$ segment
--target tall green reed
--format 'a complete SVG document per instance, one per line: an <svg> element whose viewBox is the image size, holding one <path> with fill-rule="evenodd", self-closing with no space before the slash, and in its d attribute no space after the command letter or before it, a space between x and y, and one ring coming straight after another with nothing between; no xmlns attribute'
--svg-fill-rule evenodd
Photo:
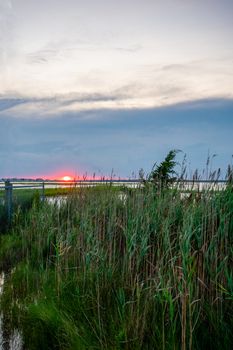
<svg viewBox="0 0 233 350"><path fill-rule="evenodd" d="M1 301L2 307L12 315L12 322L23 330L25 346L29 349L206 349L230 349L232 344L231 332L233 324L232 316L233 280L232 270L233 212L233 193L230 186L222 191L206 190L200 195L194 193L188 197L183 196L178 186L158 192L155 187L150 185L143 189L125 190L123 199L111 187L100 190L82 188L75 191L64 203L36 205L24 216L24 220L13 227L11 234L1 237L0 263L8 272L7 281Z"/></svg>

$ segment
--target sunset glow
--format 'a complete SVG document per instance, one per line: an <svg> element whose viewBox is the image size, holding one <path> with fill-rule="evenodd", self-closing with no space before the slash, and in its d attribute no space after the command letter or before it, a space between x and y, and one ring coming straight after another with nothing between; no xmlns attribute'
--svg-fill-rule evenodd
<svg viewBox="0 0 233 350"><path fill-rule="evenodd" d="M73 179L69 176L64 176L62 179L62 180L67 181L72 181Z"/></svg>

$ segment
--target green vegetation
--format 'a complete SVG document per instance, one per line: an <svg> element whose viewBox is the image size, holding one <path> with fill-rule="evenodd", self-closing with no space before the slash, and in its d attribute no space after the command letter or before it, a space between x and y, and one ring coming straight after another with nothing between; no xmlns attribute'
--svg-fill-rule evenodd
<svg viewBox="0 0 233 350"><path fill-rule="evenodd" d="M40 194L38 190L33 190L29 189L27 190L14 190L13 193L12 210L11 208L12 213L15 213L15 218L17 217L19 220L19 216L22 217L26 211L28 211L32 206L33 202L39 202L40 200ZM5 231L9 229L9 224L7 216L7 210L4 204L5 193L3 189L0 192L0 234L5 232Z"/></svg>
<svg viewBox="0 0 233 350"><path fill-rule="evenodd" d="M171 150L167 155L164 160L158 165L155 163L153 167L151 172L148 177L148 181L150 181L159 188L169 187L167 186L175 181L176 181L176 177L173 175L177 175L175 169L176 165L178 164L175 160L175 158L178 152L181 152L178 150Z"/></svg>
<svg viewBox="0 0 233 350"><path fill-rule="evenodd" d="M158 192L156 186L147 186L143 189L125 192L126 197L121 197L117 191L112 191L110 187L100 189L81 189L71 194L65 203L50 205L35 200L31 209L23 213L15 213L10 234L0 235L0 270L6 271L6 281L1 299L1 307L4 311L6 327L11 329L15 327L22 331L25 349L159 349L231 349L233 342L232 336L233 322L233 275L232 271L233 255L233 193L230 184L225 190L217 192L209 190L198 196L194 193L184 199L178 187L169 190L165 187Z"/></svg>
<svg viewBox="0 0 233 350"><path fill-rule="evenodd" d="M76 191L79 191L80 187L84 187L88 190L92 190L92 187L90 186L83 185L75 187L74 185L70 185L69 187L59 187L59 185L55 188L46 188L46 184L45 187L44 193L46 197L59 196L72 194ZM22 206L24 201L25 202L29 200L28 199L32 198L35 196L42 196L42 189L14 189L13 191L13 195L16 204ZM110 183L108 184L103 184L95 185L95 189L98 190L102 190L107 189L113 191L119 192L126 189L124 185L120 186L115 186ZM5 193L3 189L1 192L0 190L0 200L5 197Z"/></svg>

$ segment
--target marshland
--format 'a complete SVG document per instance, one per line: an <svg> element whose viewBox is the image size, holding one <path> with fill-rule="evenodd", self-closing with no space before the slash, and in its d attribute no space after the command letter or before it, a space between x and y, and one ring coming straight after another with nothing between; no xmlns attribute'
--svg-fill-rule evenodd
<svg viewBox="0 0 233 350"><path fill-rule="evenodd" d="M81 187L71 190L64 201L59 203L46 201L42 203L36 194L30 199L30 207L18 206L13 215L11 225L1 229L0 242L0 270L5 274L0 299L2 314L2 331L5 338L2 348L9 350L13 332L17 332L21 348L26 349L175 349L231 349L233 344L232 332L233 326L233 194L231 177L225 187L218 191L211 187L199 192L195 190L183 197L179 182L174 182L172 186L161 176L154 183L149 176L143 186L134 189L122 188L118 191L110 185L90 188ZM158 174L159 166L151 175ZM172 167L166 171L171 174Z"/></svg>

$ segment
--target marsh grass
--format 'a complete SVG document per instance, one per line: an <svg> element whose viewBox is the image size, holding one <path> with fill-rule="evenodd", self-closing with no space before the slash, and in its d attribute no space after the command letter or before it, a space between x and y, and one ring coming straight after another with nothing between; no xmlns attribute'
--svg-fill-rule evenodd
<svg viewBox="0 0 233 350"><path fill-rule="evenodd" d="M22 331L25 347L29 349L192 349L231 349L233 342L232 336L233 322L232 318L233 284L232 264L233 260L233 194L231 186L221 191L206 190L200 195L194 194L183 199L178 186L158 192L153 186L126 192L126 201L121 199L118 192L103 188L101 190L81 188L68 197L67 201L59 205L39 204L34 202L32 209L25 213L22 220L16 221L9 235L1 236L0 265L7 273L1 304L11 326Z"/></svg>
<svg viewBox="0 0 233 350"><path fill-rule="evenodd" d="M13 193L12 205L11 209L12 215L14 219L14 224L17 224L23 217L26 211L28 211L32 206L33 202L35 202L39 203L40 201L40 195L39 191L35 190L14 190ZM9 230L12 223L8 216L8 212L7 208L5 204L5 193L2 189L0 192L0 235L5 233Z"/></svg>

